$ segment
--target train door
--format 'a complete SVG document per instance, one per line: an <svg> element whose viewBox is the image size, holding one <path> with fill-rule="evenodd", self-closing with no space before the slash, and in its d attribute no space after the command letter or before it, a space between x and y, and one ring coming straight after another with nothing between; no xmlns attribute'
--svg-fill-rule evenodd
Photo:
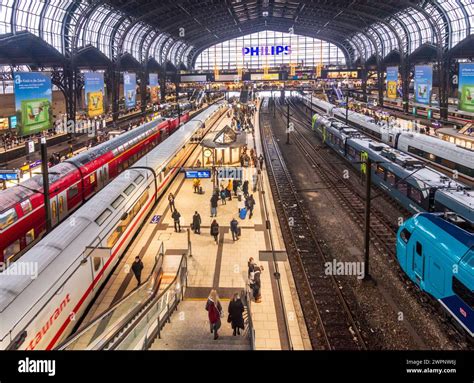
<svg viewBox="0 0 474 383"><path fill-rule="evenodd" d="M101 168L99 168L98 173L98 185L99 189L101 189L107 185L109 177L108 170L108 165L106 165Z"/></svg>
<svg viewBox="0 0 474 383"><path fill-rule="evenodd" d="M424 261L423 246L420 242L416 241L415 243L413 258L413 271L415 275L417 282L420 283L424 280L424 273L425 269L424 265Z"/></svg>
<svg viewBox="0 0 474 383"><path fill-rule="evenodd" d="M68 212L67 203L67 191L63 191L51 199L50 204L51 202L51 221L53 226L57 225L60 222L66 217Z"/></svg>

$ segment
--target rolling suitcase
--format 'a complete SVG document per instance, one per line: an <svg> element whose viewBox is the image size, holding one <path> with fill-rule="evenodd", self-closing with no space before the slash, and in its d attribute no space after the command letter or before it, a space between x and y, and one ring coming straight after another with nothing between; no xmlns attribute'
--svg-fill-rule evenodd
<svg viewBox="0 0 474 383"><path fill-rule="evenodd" d="M242 210L241 208L239 215L240 219L244 220L246 218L247 212L247 208L243 208Z"/></svg>

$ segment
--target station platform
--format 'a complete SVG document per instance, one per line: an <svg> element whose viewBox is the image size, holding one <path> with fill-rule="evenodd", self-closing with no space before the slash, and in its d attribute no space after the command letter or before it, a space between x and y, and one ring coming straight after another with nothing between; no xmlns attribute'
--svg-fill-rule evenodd
<svg viewBox="0 0 474 383"><path fill-rule="evenodd" d="M223 206L219 200L216 219L221 227L217 245L210 233L210 226L214 218L210 217L210 200L213 188L212 179L201 180L203 194L194 193L192 179L186 179L181 172L151 214L151 218L145 223L83 321L85 325L137 288L137 282L130 268L136 256L140 257L144 264L142 280L151 273L160 248L166 249L163 257L187 254L187 285L183 299L151 348L155 350L179 350L196 349L243 350L252 347L244 337L233 337L231 327L227 320L228 304L234 293L240 294L248 290L248 260L252 256L258 265L264 268L261 276L262 288L262 303L250 302L250 312L245 312L245 317L251 316L255 338L255 350L278 350L287 349L302 350L311 348L289 263L286 258L285 250L266 174L263 169L258 189L253 193L256 203L252 219L240 220L238 212L238 199L234 197ZM214 341L210 332L205 305L211 289L217 289L224 312L218 341ZM181 216L181 232L175 232L171 211L167 198L170 192L175 195L175 205ZM195 210L199 213L202 219L200 236L189 230ZM250 133L241 133L248 134L248 149L255 147L258 155L262 152L259 142L258 129L255 129L255 137ZM230 230L230 223L233 218L237 219L241 228L241 238L234 242ZM230 118L224 117L208 134L218 131L230 124ZM190 168L201 157L201 148L197 147L187 164ZM250 168L244 173L252 186L252 176L257 173L257 168ZM273 242L267 227L264 203L269 207L268 212ZM272 256L271 241L277 256L277 262ZM278 282L274 275L277 270L281 276ZM254 119L257 125L259 120L257 114ZM277 289L280 282L281 290Z"/></svg>

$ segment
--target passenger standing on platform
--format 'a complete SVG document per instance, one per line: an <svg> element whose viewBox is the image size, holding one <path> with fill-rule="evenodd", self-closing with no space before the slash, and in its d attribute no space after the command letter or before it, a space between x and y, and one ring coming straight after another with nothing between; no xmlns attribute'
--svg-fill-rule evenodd
<svg viewBox="0 0 474 383"><path fill-rule="evenodd" d="M241 211L241 210L246 208L246 200L245 198L240 198L242 199L239 199L238 204L238 208L239 216Z"/></svg>
<svg viewBox="0 0 474 383"><path fill-rule="evenodd" d="M254 272L253 275L253 279L251 282L251 287L253 292L253 296L256 303L260 303L261 301L261 273L263 270L263 266L255 266Z"/></svg>
<svg viewBox="0 0 474 383"><path fill-rule="evenodd" d="M239 229L238 222L234 217L230 223L230 228L232 233L233 241L235 241L239 239Z"/></svg>
<svg viewBox="0 0 474 383"><path fill-rule="evenodd" d="M173 193L170 193L168 197L169 205L172 213L173 212L176 210L175 207L175 195L174 197Z"/></svg>
<svg viewBox="0 0 474 383"><path fill-rule="evenodd" d="M231 325L233 330L233 336L240 335L240 330L244 330L245 326L243 316L244 310L244 306L242 302L238 293L236 293L233 297L229 304L228 311L229 316L228 317L228 321Z"/></svg>
<svg viewBox="0 0 474 383"><path fill-rule="evenodd" d="M226 189L227 191L227 195L229 199L230 202L232 199L233 182L232 179L229 179L229 182Z"/></svg>
<svg viewBox="0 0 474 383"><path fill-rule="evenodd" d="M213 220L213 221L210 228L210 234L213 236L216 243L217 245L218 243L219 229L219 225L216 220Z"/></svg>
<svg viewBox="0 0 474 383"><path fill-rule="evenodd" d="M261 153L259 157L260 169L263 169L264 159L263 155Z"/></svg>
<svg viewBox="0 0 474 383"><path fill-rule="evenodd" d="M240 184L239 180L234 180L232 187L233 188L234 196L237 196L237 190L239 186L239 182Z"/></svg>
<svg viewBox="0 0 474 383"><path fill-rule="evenodd" d="M248 277L250 280L251 275L255 270L256 264L253 257L250 257L248 263Z"/></svg>
<svg viewBox="0 0 474 383"><path fill-rule="evenodd" d="M218 340L218 331L221 326L221 321L222 307L218 297L217 290L211 290L210 294L207 301L205 308L208 312L208 316L210 324L210 329L211 333L214 333L214 340Z"/></svg>
<svg viewBox="0 0 474 383"><path fill-rule="evenodd" d="M181 232L180 220L181 214L175 209L172 215L173 221L174 219L174 224L175 232Z"/></svg>
<svg viewBox="0 0 474 383"><path fill-rule="evenodd" d="M143 263L139 257L138 255L135 259L135 260L131 267L134 274L137 280L138 284L139 287L141 283L141 274L144 267Z"/></svg>
<svg viewBox="0 0 474 383"><path fill-rule="evenodd" d="M253 195L250 195L250 197L248 197L246 201L246 205L248 209L250 214L249 215L249 219L251 219L253 215L253 210L255 206L255 201Z"/></svg>
<svg viewBox="0 0 474 383"><path fill-rule="evenodd" d="M217 217L217 213L218 199L219 199L217 194L213 194L213 195L210 200L211 208L211 217Z"/></svg>
<svg viewBox="0 0 474 383"><path fill-rule="evenodd" d="M220 191L221 204L224 205L226 205L226 200L227 196L226 193L226 189L222 187Z"/></svg>
<svg viewBox="0 0 474 383"><path fill-rule="evenodd" d="M199 193L199 190L201 182L198 178L194 178L193 183L194 193Z"/></svg>
<svg viewBox="0 0 474 383"><path fill-rule="evenodd" d="M249 194L249 181L247 180L245 181L244 181L242 189L243 193L245 198L248 198Z"/></svg>
<svg viewBox="0 0 474 383"><path fill-rule="evenodd" d="M200 230L201 222L201 217L200 215L196 210L194 215L192 223L194 232L196 234L201 234Z"/></svg>

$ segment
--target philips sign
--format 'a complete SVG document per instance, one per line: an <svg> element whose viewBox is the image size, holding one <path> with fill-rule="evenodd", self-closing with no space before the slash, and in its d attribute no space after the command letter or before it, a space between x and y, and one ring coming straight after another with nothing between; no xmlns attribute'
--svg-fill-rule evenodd
<svg viewBox="0 0 474 383"><path fill-rule="evenodd" d="M255 56L268 56L287 55L291 54L291 47L289 46L275 45L277 46L269 46L249 47L245 47L241 50L244 56L248 55Z"/></svg>

